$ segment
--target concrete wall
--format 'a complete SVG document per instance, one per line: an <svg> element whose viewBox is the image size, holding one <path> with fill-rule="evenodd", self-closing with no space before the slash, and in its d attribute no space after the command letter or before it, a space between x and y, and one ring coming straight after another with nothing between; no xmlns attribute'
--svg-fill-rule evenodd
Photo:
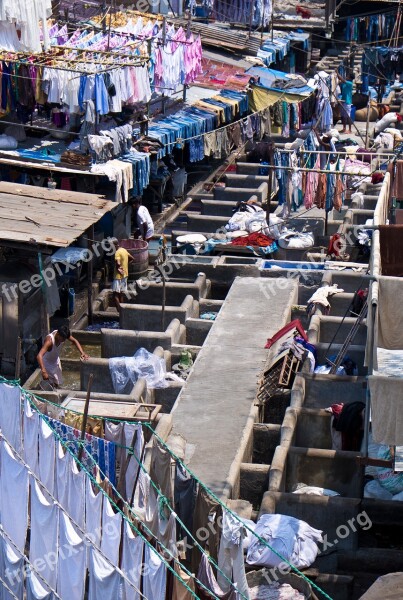
<svg viewBox="0 0 403 600"><path fill-rule="evenodd" d="M228 221L232 215L238 203L225 200L227 201L207 200L201 200L201 214L203 215L227 217Z"/></svg>
<svg viewBox="0 0 403 600"><path fill-rule="evenodd" d="M256 196L259 203L265 203L268 195L268 187L267 183L262 183L258 186L248 188L230 187L224 187L218 186L214 188L214 200L229 200L234 202L247 201L252 195Z"/></svg>
<svg viewBox="0 0 403 600"><path fill-rule="evenodd" d="M189 231L213 233L223 229L228 222L229 217L217 216L212 216L202 215L191 213L187 213L187 225Z"/></svg>
<svg viewBox="0 0 403 600"><path fill-rule="evenodd" d="M186 322L186 343L192 345L202 346L214 322L215 321L203 319L189 318Z"/></svg>
<svg viewBox="0 0 403 600"><path fill-rule="evenodd" d="M365 378L361 377L344 377L327 375L311 374L313 375L305 374L302 378L305 386L305 397L303 403L304 408L326 408L341 401L346 402L350 402L356 400L365 402L366 392L364 385Z"/></svg>
<svg viewBox="0 0 403 600"><path fill-rule="evenodd" d="M170 349L171 345L175 343L185 343L185 327L181 325L178 319L173 319L168 326L165 332L136 331L118 330L111 330L105 329L101 330L102 336L101 340L102 348L102 357L107 358L122 356L132 356L139 348L143 347L152 353L157 345L165 349Z"/></svg>
<svg viewBox="0 0 403 600"><path fill-rule="evenodd" d="M299 483L332 489L342 495L354 498L361 498L362 483L362 479L359 473L356 461L357 452L350 452L305 448L289 447L286 466L285 491L290 492L293 485Z"/></svg>
<svg viewBox="0 0 403 600"><path fill-rule="evenodd" d="M120 319L120 328L128 330L139 330L160 331L162 327L162 307L157 305L153 306L137 304L121 304ZM180 323L185 324L186 319L190 317L198 317L198 304L191 295L187 295L184 299L180 306L166 306L164 319L165 323L169 323L173 319L178 319Z"/></svg>
<svg viewBox="0 0 403 600"><path fill-rule="evenodd" d="M327 540L332 543L336 538L338 541L337 550L356 550L358 546L358 533L353 531L343 539L337 535L337 528L344 523L347 527L349 519L355 518L360 511L360 500L350 498L315 496L310 496L298 494L266 492L264 496L260 509L259 515L279 513L300 519L308 523L313 527L322 531L327 536Z"/></svg>
<svg viewBox="0 0 403 600"><path fill-rule="evenodd" d="M259 172L262 167L263 166L259 163L258 163L236 162L238 163L236 163L237 174L246 175L251 175L256 177L259 176Z"/></svg>

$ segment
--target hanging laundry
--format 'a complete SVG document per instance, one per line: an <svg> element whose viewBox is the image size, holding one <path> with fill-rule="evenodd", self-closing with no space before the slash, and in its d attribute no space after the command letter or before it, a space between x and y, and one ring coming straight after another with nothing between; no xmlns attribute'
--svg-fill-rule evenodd
<svg viewBox="0 0 403 600"><path fill-rule="evenodd" d="M118 565L119 563L119 551L121 534L122 516L119 512L115 513L110 502L107 498L104 498L103 504L102 519L101 549L103 553L113 564Z"/></svg>
<svg viewBox="0 0 403 600"><path fill-rule="evenodd" d="M325 173L319 173L318 182L315 197L315 205L321 209L325 208L326 199L327 183L327 177Z"/></svg>
<svg viewBox="0 0 403 600"><path fill-rule="evenodd" d="M23 557L23 552L19 553L11 543L9 543L5 537L0 536L0 563L1 575L4 580L11 591L17 598L19 600L23 600L24 596L24 577L25 561ZM8 593L6 589L2 585L2 591L4 600L14 600L13 596Z"/></svg>
<svg viewBox="0 0 403 600"><path fill-rule="evenodd" d="M77 462L72 458L70 462L68 473L68 513L76 524L84 530L85 518L85 481L88 476L83 470L79 470Z"/></svg>
<svg viewBox="0 0 403 600"><path fill-rule="evenodd" d="M141 574L143 561L144 541L140 536L135 536L135 535L129 523L125 521L123 528L123 541L121 567L123 572L132 584L140 591L141 586ZM123 583L123 588L125 596L125 600L141 600L140 592L136 592L124 578Z"/></svg>
<svg viewBox="0 0 403 600"><path fill-rule="evenodd" d="M177 461L175 471L174 494L175 510L179 518L188 530L192 532L193 522L193 517L197 494L197 481L192 477L181 463ZM179 533L179 539L183 539L188 535L184 529L180 528Z"/></svg>
<svg viewBox="0 0 403 600"><path fill-rule="evenodd" d="M130 459L125 476L125 496L130 503L134 490L134 486L139 484L139 479L144 477L144 470L140 467L140 463L143 458L143 452L145 441L142 426L139 424L124 423L124 445L128 448L132 448L133 439L135 440L133 448L133 455ZM125 460L128 455L128 451L126 451Z"/></svg>
<svg viewBox="0 0 403 600"><path fill-rule="evenodd" d="M198 581L205 587L203 587L196 581L196 586L198 597L202 600L210 600L211 596L210 594L206 592L206 588L211 591L214 596L223 600L238 600L238 593L232 588L228 593L223 591L218 584L210 564L206 555L204 553L201 558L197 576Z"/></svg>
<svg viewBox="0 0 403 600"><path fill-rule="evenodd" d="M57 569L54 563L44 561L44 557L48 556L57 557L59 549L59 543L58 539L59 531L59 507L50 500L48 501L36 481L31 481L31 530L29 555L31 563L36 564L35 561L41 560L41 564L45 563L41 574L52 588L56 590L57 576Z"/></svg>
<svg viewBox="0 0 403 600"><path fill-rule="evenodd" d="M160 557L157 552L150 548L149 544L146 544L144 551L144 563L149 567L143 577L143 592L146 598L149 598L155 600L165 600L166 595L167 573L167 568L164 562Z"/></svg>
<svg viewBox="0 0 403 600"><path fill-rule="evenodd" d="M151 479L158 485L162 493L169 501L171 504L173 501L173 489L172 464L172 459L169 451L158 442L154 441L151 458L150 475Z"/></svg>
<svg viewBox="0 0 403 600"><path fill-rule="evenodd" d="M177 563L175 563L174 568L175 572L177 573L178 577L173 578L172 600L192 600L195 596L188 590L196 591L194 576L189 575L184 571L183 571ZM183 585L182 581L187 584L188 589ZM178 576L181 579L179 581Z"/></svg>
<svg viewBox="0 0 403 600"><path fill-rule="evenodd" d="M24 440L24 449L23 456L26 463L35 475L38 475L38 446L39 424L40 418L37 411L32 408L28 398L24 398L23 430Z"/></svg>
<svg viewBox="0 0 403 600"><path fill-rule="evenodd" d="M28 493L29 485L27 468L17 460L8 444L3 439L0 444L0 506L1 522L4 529L21 552L24 552L27 534L28 520Z"/></svg>
<svg viewBox="0 0 403 600"><path fill-rule="evenodd" d="M56 447L56 440L52 429L44 419L41 419L39 425L39 457L38 462L39 478L51 495L54 494L55 488L55 469Z"/></svg>
<svg viewBox="0 0 403 600"><path fill-rule="evenodd" d="M85 500L85 529L84 529L89 536L95 546L99 548L101 547L101 535L102 529L101 525L102 521L103 499L103 493L99 490L95 493L91 482L89 478L87 478L85 487L86 491ZM89 564L89 549L86 556Z"/></svg>
<svg viewBox="0 0 403 600"><path fill-rule="evenodd" d="M88 600L97 600L119 598L122 582L122 578L120 572L109 564L98 551L91 547L90 554L89 581Z"/></svg>
<svg viewBox="0 0 403 600"><path fill-rule="evenodd" d="M115 465L115 445L103 439L90 434L86 432L84 449L81 460L88 471L95 476L97 472L96 467L98 464L103 478L105 475L109 481L114 485L116 480ZM47 420L56 433L64 442L68 442L70 450L77 456L80 446L78 443L81 437L81 431L59 421L46 417Z"/></svg>
<svg viewBox="0 0 403 600"><path fill-rule="evenodd" d="M217 574L217 580L218 584L224 592L229 592L232 586L230 582L233 581L236 586L237 591L246 598L249 598L249 589L245 573L245 565L243 553L244 528L242 522L224 509L222 523L222 531L218 559L219 570Z"/></svg>
<svg viewBox="0 0 403 600"><path fill-rule="evenodd" d="M39 576L33 571L29 570L27 577L26 584L26 600L55 600L55 595Z"/></svg>
<svg viewBox="0 0 403 600"><path fill-rule="evenodd" d="M21 415L21 393L18 386L14 386L4 383L0 383L0 428L6 438L14 449L19 453L21 453L22 448Z"/></svg>
<svg viewBox="0 0 403 600"><path fill-rule="evenodd" d="M80 600L84 599L86 567L86 549L83 540L77 532L68 516L61 512L59 525L60 529L59 536L60 547L65 551L59 553L57 573L57 592L61 598L67 598L70 600Z"/></svg>

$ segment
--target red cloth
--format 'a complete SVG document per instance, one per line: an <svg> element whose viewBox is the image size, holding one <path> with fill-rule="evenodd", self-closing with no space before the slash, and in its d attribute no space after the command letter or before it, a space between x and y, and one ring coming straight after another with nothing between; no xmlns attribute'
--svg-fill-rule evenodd
<svg viewBox="0 0 403 600"><path fill-rule="evenodd" d="M312 14L311 13L308 9L306 9L301 6L297 6L296 9L296 13L302 17L307 19L311 18Z"/></svg>
<svg viewBox="0 0 403 600"><path fill-rule="evenodd" d="M244 236L240 236L232 240L232 245L241 246L253 246L266 247L271 245L274 240L265 235L257 232Z"/></svg>
<svg viewBox="0 0 403 600"><path fill-rule="evenodd" d="M333 416L338 417L339 417L341 413L344 406L344 403L340 403L338 404L334 404L330 407L332 411Z"/></svg>
<svg viewBox="0 0 403 600"><path fill-rule="evenodd" d="M340 251L342 244L342 238L341 234L335 233L330 239L327 254L330 256L340 257Z"/></svg>
<svg viewBox="0 0 403 600"><path fill-rule="evenodd" d="M373 172L371 180L372 184L375 184L383 182L384 178L384 173L378 172Z"/></svg>

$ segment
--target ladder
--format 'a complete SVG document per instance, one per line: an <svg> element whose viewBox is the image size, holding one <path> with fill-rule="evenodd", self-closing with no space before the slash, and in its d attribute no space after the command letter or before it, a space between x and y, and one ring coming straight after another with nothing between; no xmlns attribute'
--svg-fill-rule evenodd
<svg viewBox="0 0 403 600"><path fill-rule="evenodd" d="M350 345L353 341L356 335L361 324L367 315L368 305L368 301L366 300L363 305L361 310L357 318L338 353L333 363L327 358L326 360L332 365L329 374L336 374L338 369L342 363L347 353L348 349Z"/></svg>

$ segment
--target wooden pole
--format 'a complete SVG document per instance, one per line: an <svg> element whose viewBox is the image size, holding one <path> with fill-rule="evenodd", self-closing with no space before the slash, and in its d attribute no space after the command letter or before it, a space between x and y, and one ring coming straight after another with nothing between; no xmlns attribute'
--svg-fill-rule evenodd
<svg viewBox="0 0 403 600"><path fill-rule="evenodd" d="M20 377L21 364L22 352L22 347L21 338L22 337L18 336L17 341L16 357L15 370L15 378L17 381Z"/></svg>
<svg viewBox="0 0 403 600"><path fill-rule="evenodd" d="M144 459L145 452L146 446L146 442L144 439L144 442L140 458L140 462L134 483L132 493L130 500L130 506L132 506L134 501L134 498L138 480L139 478L141 466L140 465L143 463Z"/></svg>
<svg viewBox="0 0 403 600"><path fill-rule="evenodd" d="M365 147L366 149L368 145L369 135L369 121L371 105L371 97L370 93L368 99L367 111L366 128L365 143Z"/></svg>
<svg viewBox="0 0 403 600"><path fill-rule="evenodd" d="M88 309L88 324L91 325L93 324L93 309L92 305L93 279L93 253L90 247L90 240L94 240L94 225L92 225L89 231L89 235L87 241L87 248L90 253L90 259L87 264L88 264L88 287L87 291Z"/></svg>
<svg viewBox="0 0 403 600"><path fill-rule="evenodd" d="M271 200L273 186L274 170L270 168L269 172L268 183L268 195L266 213L266 219L268 226L270 223ZM274 158L274 153L273 144L270 142L268 150L269 154L269 161L271 166L273 166Z"/></svg>
<svg viewBox="0 0 403 600"><path fill-rule="evenodd" d="M46 336L49 332L49 316L47 306L47 295L46 284L45 280L43 276L43 265L42 252L38 252L38 256L39 274L41 275L42 283L42 288L43 300L41 306L41 327L42 339L44 340Z"/></svg>
<svg viewBox="0 0 403 600"><path fill-rule="evenodd" d="M86 427L88 418L88 414L90 398L91 391L93 380L93 375L91 372L88 382L86 399L85 403L81 433L80 438L80 442L81 442L78 454L78 459L80 462L82 457L83 451L83 443L85 439Z"/></svg>
<svg viewBox="0 0 403 600"><path fill-rule="evenodd" d="M162 308L162 331L165 331L165 318L166 298L166 284L165 275L162 269L161 270L163 286L163 294L162 303L163 301Z"/></svg>
<svg viewBox="0 0 403 600"><path fill-rule="evenodd" d="M120 470L119 480L117 490L123 497L125 489L124 485L126 473L132 456L132 452L134 455L134 449L138 433L137 428L134 432L130 446L130 451L127 455L123 465L121 465Z"/></svg>

